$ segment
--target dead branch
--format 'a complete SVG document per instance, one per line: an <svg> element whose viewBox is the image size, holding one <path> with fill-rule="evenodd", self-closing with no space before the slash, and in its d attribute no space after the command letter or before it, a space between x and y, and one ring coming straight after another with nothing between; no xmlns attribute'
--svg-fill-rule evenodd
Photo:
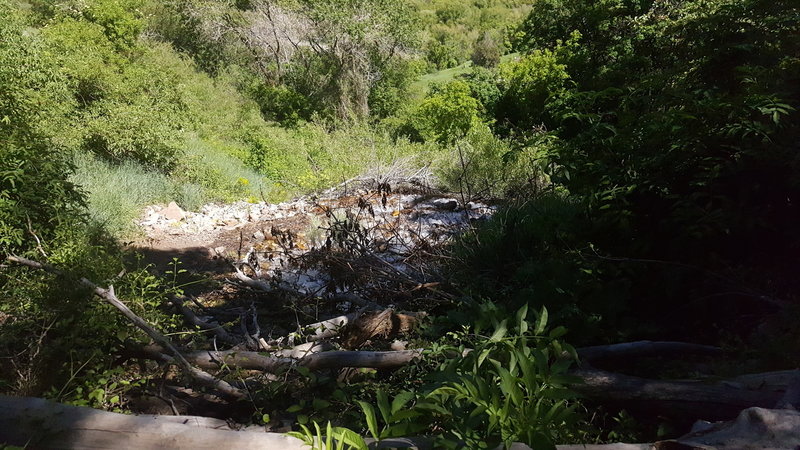
<svg viewBox="0 0 800 450"><path fill-rule="evenodd" d="M180 366L187 375L202 385L213 387L226 396L237 399L241 399L246 397L245 393L222 380L218 380L209 374L191 365L169 339L156 330L143 319L134 313L122 302L116 296L112 285L107 289L102 288L85 278L80 278L80 283L91 289L93 293L114 307L131 322L142 330L156 342L166 348L173 357L174 361ZM64 275L61 271L51 266L16 256L10 256L6 259L12 262L58 275Z"/></svg>
<svg viewBox="0 0 800 450"><path fill-rule="evenodd" d="M257 352L243 351L209 351L190 352L185 355L186 359L199 367L210 370L220 369L226 366L233 368L256 370L273 373L288 369L294 366L302 366L312 370L337 369L348 367L357 367L381 369L396 369L408 364L421 355L422 350L390 351L331 351L315 353L311 352L305 356L298 358L282 356L269 356ZM140 356L158 360L164 360L163 348L151 345L141 348Z"/></svg>
<svg viewBox="0 0 800 450"><path fill-rule="evenodd" d="M196 326L201 329L213 332L219 340L227 344L236 345L240 343L240 341L229 334L222 326L215 322L211 323L202 320L189 308L185 304L185 298L181 296L173 296L170 302L184 317L189 324Z"/></svg>

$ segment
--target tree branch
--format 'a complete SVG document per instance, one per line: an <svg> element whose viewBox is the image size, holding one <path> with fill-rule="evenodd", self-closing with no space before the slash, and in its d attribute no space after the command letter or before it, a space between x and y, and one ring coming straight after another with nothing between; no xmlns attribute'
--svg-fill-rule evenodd
<svg viewBox="0 0 800 450"><path fill-rule="evenodd" d="M211 386L227 396L236 399L241 399L246 397L245 393L222 380L218 380L209 374L191 365L169 339L156 330L143 319L134 313L122 302L116 296L112 285L107 289L102 288L85 278L80 278L80 283L92 290L94 294L117 309L120 313L154 340L168 350L172 355L174 360L183 370L190 377L202 385ZM36 269L43 270L61 276L63 272L51 266L16 256L8 256L8 261Z"/></svg>

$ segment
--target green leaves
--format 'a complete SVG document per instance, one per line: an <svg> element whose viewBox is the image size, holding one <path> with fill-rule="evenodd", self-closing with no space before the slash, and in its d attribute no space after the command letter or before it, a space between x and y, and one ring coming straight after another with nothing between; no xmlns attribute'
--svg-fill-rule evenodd
<svg viewBox="0 0 800 450"><path fill-rule="evenodd" d="M367 446L363 438L354 431L350 429L342 427L333 427L331 423L327 422L324 433L318 422L312 422L314 430L303 424L300 425L302 432L289 432L288 435L299 439L314 450L367 450Z"/></svg>

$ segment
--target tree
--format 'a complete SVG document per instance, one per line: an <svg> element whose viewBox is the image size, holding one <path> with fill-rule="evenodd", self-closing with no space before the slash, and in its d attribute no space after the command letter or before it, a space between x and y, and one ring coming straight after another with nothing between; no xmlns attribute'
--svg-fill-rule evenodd
<svg viewBox="0 0 800 450"><path fill-rule="evenodd" d="M68 178L71 168L70 164L51 139L54 122L61 122L74 105L64 79L59 74L52 60L48 59L40 42L36 37L24 32L22 21L5 6L0 5L0 68L0 160L0 254L10 252L24 252L35 248L34 234L38 239L50 239L60 225L78 212L83 198Z"/></svg>
<svg viewBox="0 0 800 450"><path fill-rule="evenodd" d="M316 1L304 0L289 5L269 0L252 1L252 10L242 13L239 20L234 23L243 42L254 53L260 72L273 85L283 84L323 105L338 118L368 117L370 92L378 86L385 87L381 82L398 62L409 58L409 51L415 43L416 33L414 15L407 3L388 0L328 0Z"/></svg>
<svg viewBox="0 0 800 450"><path fill-rule="evenodd" d="M495 39L487 32L474 44L473 48L472 59L473 63L479 66L489 68L495 67L499 64L502 53L501 47Z"/></svg>

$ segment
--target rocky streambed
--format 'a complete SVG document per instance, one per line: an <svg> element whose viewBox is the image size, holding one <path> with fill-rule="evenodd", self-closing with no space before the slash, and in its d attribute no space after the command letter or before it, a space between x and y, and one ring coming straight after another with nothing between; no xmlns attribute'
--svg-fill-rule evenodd
<svg viewBox="0 0 800 450"><path fill-rule="evenodd" d="M151 261L166 269L173 257L181 258L184 268L194 272L212 272L224 283L212 292L198 294L198 304L211 304L213 299L224 299L222 307L251 311L252 319L241 318L242 322L258 323L259 330L291 331L289 324L279 319L273 308L269 320L256 319L266 317L258 311L265 305L289 305L289 311L307 317L306 321L320 320L369 308L373 310L402 310L427 311L446 295L438 288L444 280L440 272L442 246L475 223L489 219L498 207L485 203L466 201L454 195L439 192L413 180L372 179L355 180L319 194L277 204L241 202L205 205L196 212L184 211L177 204L149 206L139 223L148 238L141 245ZM208 318L223 321L218 309Z"/></svg>

